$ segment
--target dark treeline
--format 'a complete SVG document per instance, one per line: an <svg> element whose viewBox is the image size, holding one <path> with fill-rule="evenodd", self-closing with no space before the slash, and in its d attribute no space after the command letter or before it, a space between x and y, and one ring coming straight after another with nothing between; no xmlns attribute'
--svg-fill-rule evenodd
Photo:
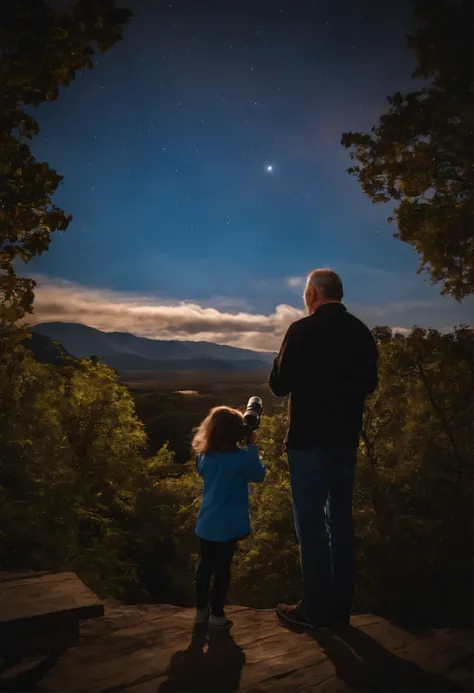
<svg viewBox="0 0 474 693"><path fill-rule="evenodd" d="M0 569L73 569L98 593L131 600L151 598L157 601L192 604L197 543L193 533L201 486L192 464L176 464L173 452L164 445L155 456L148 455L145 427L137 417L132 397L111 369L99 362L67 360L59 365L39 363L24 345L22 334L12 331L0 341ZM355 608L360 611L372 611L397 619L429 623L468 625L472 622L472 583L474 416L474 330L463 326L448 334L415 329L405 338L381 327L374 330L381 351L380 388L367 406L360 454L355 502L359 580ZM287 464L281 448L287 418L285 412L264 417L260 433L261 454L269 472L265 483L253 491L251 502L254 535L243 544L235 565L232 601L261 607L273 607L277 600L293 600L299 592L298 550L294 534Z"/></svg>

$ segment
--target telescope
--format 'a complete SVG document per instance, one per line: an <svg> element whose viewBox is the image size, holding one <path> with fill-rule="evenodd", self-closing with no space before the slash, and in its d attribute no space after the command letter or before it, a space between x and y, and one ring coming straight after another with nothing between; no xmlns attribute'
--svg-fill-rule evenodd
<svg viewBox="0 0 474 693"><path fill-rule="evenodd" d="M253 432L259 428L260 420L263 410L263 403L262 399L256 396L254 396L249 399L244 415L244 424L247 430L247 440L249 441Z"/></svg>

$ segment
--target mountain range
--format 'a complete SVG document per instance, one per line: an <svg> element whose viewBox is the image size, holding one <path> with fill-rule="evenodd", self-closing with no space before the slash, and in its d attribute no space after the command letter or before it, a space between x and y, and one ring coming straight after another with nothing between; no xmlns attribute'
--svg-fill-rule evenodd
<svg viewBox="0 0 474 693"><path fill-rule="evenodd" d="M33 335L41 335L61 344L64 349L71 355L78 358L88 358L93 355L98 356L108 365L121 373L140 370L159 371L210 371L268 371L276 354L269 352L261 352L208 342L198 342L174 340L158 340L141 337L125 332L104 332L88 326L76 323L51 322L36 325L30 328Z"/></svg>

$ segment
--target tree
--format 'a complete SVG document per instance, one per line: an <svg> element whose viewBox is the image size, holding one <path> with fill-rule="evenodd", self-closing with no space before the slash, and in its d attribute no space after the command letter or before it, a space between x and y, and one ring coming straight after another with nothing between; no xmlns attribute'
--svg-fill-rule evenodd
<svg viewBox="0 0 474 693"><path fill-rule="evenodd" d="M2 10L2 21L0 27L0 324L10 324L32 311L35 283L30 279L19 277L15 268L16 261L21 260L26 263L48 249L53 232L66 230L72 217L54 205L51 199L63 178L45 162L38 161L32 154L28 143L39 131L39 125L30 111L43 102L57 100L61 86L69 86L79 70L93 67L92 59L96 47L105 52L122 38L123 26L132 15L128 10L115 8L113 0L79 0L67 11L58 11L42 0L11 0Z"/></svg>
<svg viewBox="0 0 474 693"><path fill-rule="evenodd" d="M474 329L460 327L448 334L414 328L406 338L392 333L388 328L377 328L374 332L380 351L379 389L365 406L363 443L360 448L355 503L358 537L360 578L358 588L358 605L366 610L385 608L387 613L441 620L462 622L464 614L472 609L473 466L474 454L474 402L471 394L474 387Z"/></svg>
<svg viewBox="0 0 474 693"><path fill-rule="evenodd" d="M420 258L419 272L428 272L433 283L441 282L441 293L454 296L459 301L474 292L474 62L472 52L474 29L471 0L412 0L415 17L422 25L406 42L416 55L417 67L413 76L429 80L427 86L408 94L397 93L387 99L391 106L369 133L343 133L342 146L351 150L350 158L358 163L348 169L374 203L396 201L395 214L398 230L395 236L414 247Z"/></svg>
<svg viewBox="0 0 474 693"><path fill-rule="evenodd" d="M133 549L135 543L134 522L138 492L151 486L152 480L143 457L146 440L143 424L137 419L132 399L125 387L119 384L113 371L106 366L85 361L66 360L59 365L38 362L24 344L20 331L10 329L0 340L0 523L0 566L5 570L32 569L71 569L78 572L96 592L119 596L139 586L139 571Z"/></svg>

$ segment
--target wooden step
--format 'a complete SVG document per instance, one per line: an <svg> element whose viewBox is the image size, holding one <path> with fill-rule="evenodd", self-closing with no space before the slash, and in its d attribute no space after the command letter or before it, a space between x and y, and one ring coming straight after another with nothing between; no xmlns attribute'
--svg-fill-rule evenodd
<svg viewBox="0 0 474 693"><path fill-rule="evenodd" d="M31 652L48 651L53 647L68 643L78 638L79 620L102 617L105 609L99 600L74 573L36 573L32 572L18 573L1 572L0 577L0 652L5 655L25 651Z"/></svg>

